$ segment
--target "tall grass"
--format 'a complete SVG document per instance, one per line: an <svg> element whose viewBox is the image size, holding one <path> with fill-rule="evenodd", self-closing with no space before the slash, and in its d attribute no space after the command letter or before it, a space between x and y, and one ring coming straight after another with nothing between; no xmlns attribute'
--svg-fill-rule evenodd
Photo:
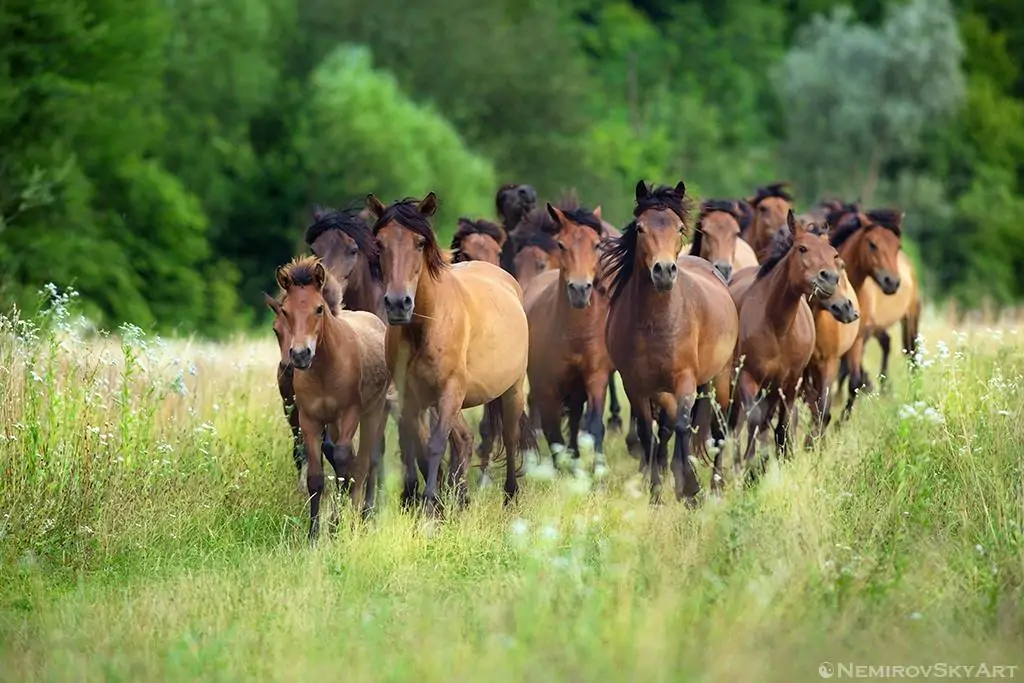
<svg viewBox="0 0 1024 683"><path fill-rule="evenodd" d="M957 332L929 320L922 372L912 378L896 356L890 395L861 398L850 423L832 431L826 445L773 468L755 489L732 488L694 512L675 502L652 509L619 435L608 439L612 475L598 485L564 476L553 481L524 481L518 505L505 511L498 490L476 494L470 507L442 522L426 522L398 511L396 437L389 427L387 505L372 524L348 524L313 550L305 544L306 502L296 490L287 429L275 385L276 349L270 339L217 345L152 339L133 327L105 337L76 326L65 298L57 295L54 305L32 323L8 315L0 327L0 680L294 680L315 676L347 681L426 680L546 681L819 680L821 662L902 665L1024 663L1024 415L1024 343L1018 330L978 328Z"/></svg>

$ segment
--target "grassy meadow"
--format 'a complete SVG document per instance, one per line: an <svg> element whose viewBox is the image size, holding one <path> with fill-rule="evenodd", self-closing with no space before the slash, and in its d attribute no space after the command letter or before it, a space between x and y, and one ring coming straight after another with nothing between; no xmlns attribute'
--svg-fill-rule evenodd
<svg viewBox="0 0 1024 683"><path fill-rule="evenodd" d="M306 544L307 509L299 492L275 378L277 350L271 335L219 345L154 339L131 327L109 336L82 332L60 302L37 325L4 318L0 343L0 681L308 680L381 681L820 681L823 663L1024 665L1024 334L1012 323L952 327L933 313L926 316L924 369L914 378L896 353L890 394L861 399L853 419L821 446L777 467L754 489L733 488L694 511L674 502L652 509L620 435L610 435L607 448L611 474L597 485L585 479L525 480L517 505L503 510L499 486L474 496L470 508L439 523L399 512L397 438L389 426L387 504L370 524L347 525L312 549ZM877 373L878 347L872 341L868 367Z"/></svg>

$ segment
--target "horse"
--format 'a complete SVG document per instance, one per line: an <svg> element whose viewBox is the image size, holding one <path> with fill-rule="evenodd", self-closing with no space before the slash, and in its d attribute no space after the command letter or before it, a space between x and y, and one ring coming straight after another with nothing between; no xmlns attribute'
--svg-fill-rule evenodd
<svg viewBox="0 0 1024 683"><path fill-rule="evenodd" d="M786 215L787 229L774 233L770 256L760 266L738 272L730 285L730 293L739 313L739 333L735 351L736 365L739 369L736 396L730 412L730 426L738 436L741 414L746 416L747 441L743 459L751 479L756 478L757 471L750 467L754 458L758 433L767 428L777 411L778 417L775 429L776 446L780 456L788 451L788 438L800 381L814 351L815 341L814 319L806 298L811 297L832 297L838 289L842 264L837 250L822 237L824 230L815 225L807 226L796 222L790 209ZM735 463L737 474L741 468L738 458Z"/></svg>
<svg viewBox="0 0 1024 683"><path fill-rule="evenodd" d="M711 199L702 202L701 209L690 250L690 255L700 257L711 262L728 282L733 272L746 267L756 266L758 262L756 255L748 243L740 237L740 219L743 215L738 203L733 200Z"/></svg>
<svg viewBox="0 0 1024 683"><path fill-rule="evenodd" d="M759 263L764 263L772 254L772 236L787 224L787 213L792 209L793 195L786 189L790 184L786 182L777 182L757 189L754 197L747 200L752 210L748 225L741 236L751 247L756 255Z"/></svg>
<svg viewBox="0 0 1024 683"><path fill-rule="evenodd" d="M584 431L594 439L595 470L605 467L604 450L604 413L605 395L614 369L605 343L604 332L608 309L607 298L599 272L599 248L603 233L599 208L592 211L582 208L562 210L547 203L546 209L558 230L555 239L561 254L561 268L540 273L524 299L529 328L530 348L528 371L531 404L535 408L555 463L565 451L561 422L564 405L569 413L569 440L573 469L577 469L579 460L578 435L582 418Z"/></svg>
<svg viewBox="0 0 1024 683"><path fill-rule="evenodd" d="M859 306L855 292L845 272L845 266L841 262L839 284L834 294L828 298L812 297L809 302L814 317L815 343L811 357L804 372L801 393L811 412L812 424L804 445L808 448L824 433L831 421L831 408L833 386L837 378L840 360L853 344L860 332ZM810 228L823 239L828 240L828 223L821 222Z"/></svg>
<svg viewBox="0 0 1024 683"><path fill-rule="evenodd" d="M403 441L404 486L402 500L411 500L419 486L414 461L426 459L425 505L429 513L438 510L438 476L441 457L453 428L464 409L482 405L493 434L502 433L506 455L505 504L510 503L518 490L516 456L526 449L536 450L536 438L524 409L529 336L521 289L512 275L488 262L470 261L453 264L445 263L429 218L437 211L437 196L432 191L420 201L409 197L386 206L374 195L367 195L367 206L375 219L373 227L379 250L387 318L386 349L387 364L397 387L400 407L399 431L407 436ZM448 479L461 501L465 496L468 449L460 448L453 456ZM429 407L436 407L438 418L425 445L422 439L423 416Z"/></svg>
<svg viewBox="0 0 1024 683"><path fill-rule="evenodd" d="M501 219L502 228L508 238L527 214L536 208L538 198L536 190L532 186L525 184L506 184L499 188L495 200L497 214ZM506 239L502 247L500 262L501 267L512 274L516 275L513 246L511 239Z"/></svg>
<svg viewBox="0 0 1024 683"><path fill-rule="evenodd" d="M842 415L844 420L848 419L858 391L866 388L865 374L862 368L864 345L867 339L875 333L878 306L883 297L877 296L867 283L873 280L885 297L895 295L901 287L898 256L901 251L901 228L902 212L890 211L874 215L883 219L876 222L862 213L847 214L836 222L830 238L831 244L837 248L846 266L849 279L856 293L861 313L860 332L854 343L842 358L849 373L848 385L849 393Z"/></svg>
<svg viewBox="0 0 1024 683"><path fill-rule="evenodd" d="M691 430L699 392L706 395L709 382L730 362L738 334L738 317L723 278L707 260L682 254L683 238L689 234L692 203L681 180L675 187L663 186L651 188L641 179L635 187L634 219L623 231L621 237L609 239L602 255L601 266L610 283L610 308L606 330L606 343L613 362L620 375L636 421L644 459L649 465L652 503L661 501L661 475L667 463L667 433L655 458L652 405L661 407L660 427L674 429L676 441L672 463L676 497L693 505L701 489L691 462ZM715 475L720 475L721 453L715 459Z"/></svg>
<svg viewBox="0 0 1024 683"><path fill-rule="evenodd" d="M319 507L324 485L323 456L327 457L340 482L348 482L352 506L366 514L372 509L374 487L366 484L376 476L376 469L383 457L389 375L384 352L386 326L376 315L363 311L349 311L333 305L336 285L318 257L310 256L295 260L276 270L276 280L284 294L276 312L284 321L290 341L289 355L294 369L295 400L308 458L307 485L310 496L310 540L315 541L319 532ZM331 433L335 448L322 453L320 437L326 427ZM353 455L352 442L357 428L361 431L357 451ZM364 499L368 490L372 499Z"/></svg>
<svg viewBox="0 0 1024 683"><path fill-rule="evenodd" d="M508 238L502 227L492 222L483 219L473 220L462 216L458 221L458 228L451 242L450 249L452 255L451 262L474 261L483 261L499 266L502 250Z"/></svg>

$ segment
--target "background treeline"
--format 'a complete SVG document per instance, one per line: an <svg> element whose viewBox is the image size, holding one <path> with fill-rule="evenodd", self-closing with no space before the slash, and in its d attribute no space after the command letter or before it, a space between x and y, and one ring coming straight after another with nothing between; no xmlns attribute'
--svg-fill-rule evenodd
<svg viewBox="0 0 1024 683"><path fill-rule="evenodd" d="M902 206L931 297L1009 303L1024 297L1024 8L1019 0L788 0L436 0L6 0L0 4L0 305L29 304L44 281L76 286L96 320L220 335L262 316L260 290L273 288L273 268L297 252L311 201L339 206L373 191L388 199L436 190L442 199L438 231L449 232L460 214L492 215L494 189L503 182L531 182L547 198L575 186L586 204L602 203L607 217L621 225L629 215L632 185L641 177L667 182L683 177L698 195L749 195L756 185L779 179L794 180L800 208L829 195Z"/></svg>

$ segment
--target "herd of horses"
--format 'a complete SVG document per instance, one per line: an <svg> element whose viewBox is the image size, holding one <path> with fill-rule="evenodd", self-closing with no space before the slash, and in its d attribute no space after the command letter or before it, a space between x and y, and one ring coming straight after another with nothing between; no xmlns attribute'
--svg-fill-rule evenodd
<svg viewBox="0 0 1024 683"><path fill-rule="evenodd" d="M672 469L676 498L695 505L702 495L693 456L712 464L711 490L718 493L724 484L723 454L729 433L743 446L734 457L734 474L755 481L769 457L756 455L773 430L778 456L789 456L799 398L807 402L813 419L805 445L822 437L831 420L832 398L847 384L846 418L859 392L873 389L863 365L865 342L875 337L882 347L881 381L887 374L891 342L888 330L902 321L904 352L913 359L921 301L914 270L901 249L902 212L827 199L799 216L785 182L758 188L752 198L703 200L697 214L684 184L654 187L641 180L636 186L633 219L621 232L601 218L601 209L581 206L574 192L555 203L539 204L536 189L523 183L500 187L496 198L497 220L461 218L449 249L443 249L431 224L438 203L435 193L385 204L371 193L363 207L340 210L316 208L304 238L311 252L277 269L278 297L266 296L280 348L277 382L294 438L293 457L310 504L310 538L317 538L326 458L355 509L369 514L381 493L387 416L397 421L403 476L402 503L438 513L445 490L458 505L467 503L469 466L475 439L463 410L483 406L479 435L480 486L488 485L491 457L504 457L506 503L515 497L524 454L539 454L538 437L542 433L555 465L579 471L581 439L593 445L595 469L604 468L605 408L609 403L609 431L624 428L614 375L618 373L630 410L626 441L650 482L652 502L660 501L673 436ZM450 452L444 478L443 455Z"/></svg>

